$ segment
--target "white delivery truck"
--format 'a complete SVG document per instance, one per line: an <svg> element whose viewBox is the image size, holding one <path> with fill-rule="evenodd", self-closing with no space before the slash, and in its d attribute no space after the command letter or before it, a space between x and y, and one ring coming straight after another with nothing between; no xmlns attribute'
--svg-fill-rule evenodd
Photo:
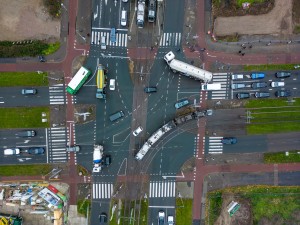
<svg viewBox="0 0 300 225"><path fill-rule="evenodd" d="M220 90L221 90L221 83L217 83L207 84L205 83L201 85L201 90L204 91Z"/></svg>

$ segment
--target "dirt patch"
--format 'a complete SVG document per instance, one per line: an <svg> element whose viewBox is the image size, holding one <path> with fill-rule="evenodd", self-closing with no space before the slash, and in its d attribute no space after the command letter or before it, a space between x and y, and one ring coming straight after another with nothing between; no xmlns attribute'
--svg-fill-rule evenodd
<svg viewBox="0 0 300 225"><path fill-rule="evenodd" d="M8 40L9 41L34 40L47 40L51 39L57 40L60 36L60 20L53 20L49 14L43 4L43 0L28 0L24 1L14 0L9 1L5 0L0 0L0 22L0 41Z"/></svg>
<svg viewBox="0 0 300 225"><path fill-rule="evenodd" d="M219 17L215 19L214 26L214 31L215 35L220 36L224 36L237 34L242 35L265 35L269 34L274 35L281 35L285 36L289 35L293 33L292 7L292 0L275 0L275 5L273 9L269 13L262 15L252 16L252 15L237 17Z"/></svg>
<svg viewBox="0 0 300 225"><path fill-rule="evenodd" d="M222 210L220 215L216 222L215 221L214 225L251 225L253 224L252 219L252 215L251 206L250 202L244 199L238 199L233 195L229 195L227 192L224 196L223 194L223 199ZM227 208L231 201L239 202L237 203L240 204L240 208L235 212L233 216L230 217L229 213L227 212Z"/></svg>

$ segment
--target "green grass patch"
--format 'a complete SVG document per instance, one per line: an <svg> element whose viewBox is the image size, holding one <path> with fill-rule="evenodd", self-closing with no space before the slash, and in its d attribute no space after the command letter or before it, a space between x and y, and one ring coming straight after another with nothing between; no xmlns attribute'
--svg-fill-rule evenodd
<svg viewBox="0 0 300 225"><path fill-rule="evenodd" d="M297 24L294 28L294 33L296 34L300 34L300 26L298 25Z"/></svg>
<svg viewBox="0 0 300 225"><path fill-rule="evenodd" d="M1 72L0 75L0 87L4 87L21 86L47 86L49 85L47 76L49 75L45 72L41 73L40 74L36 72Z"/></svg>
<svg viewBox="0 0 300 225"><path fill-rule="evenodd" d="M244 68L245 71L270 71L287 70L295 70L294 66L299 64L264 64L262 65L245 65Z"/></svg>
<svg viewBox="0 0 300 225"><path fill-rule="evenodd" d="M86 199L80 199L82 200L78 200L77 203L77 212L82 215L86 217L87 217L87 214L88 210L90 214L91 210L91 201Z"/></svg>
<svg viewBox="0 0 300 225"><path fill-rule="evenodd" d="M192 223L192 213L193 199L177 198L176 201L176 224L185 225L191 225Z"/></svg>
<svg viewBox="0 0 300 225"><path fill-rule="evenodd" d="M140 215L139 219L140 219L139 223L136 224L144 225L148 225L148 206L149 204L148 199L141 199L140 204L141 205L140 208Z"/></svg>
<svg viewBox="0 0 300 225"><path fill-rule="evenodd" d="M286 155L286 152L267 153L264 153L264 163L295 163L300 162L300 150L293 150L295 151L291 151L287 152L290 154Z"/></svg>
<svg viewBox="0 0 300 225"><path fill-rule="evenodd" d="M48 55L52 54L57 51L60 47L60 42L54 42L56 43L52 43L48 44L48 48L43 51L42 54L44 55Z"/></svg>
<svg viewBox="0 0 300 225"><path fill-rule="evenodd" d="M235 35L221 36L219 36L217 37L218 41L229 42L238 42L239 40L239 35L237 34Z"/></svg>
<svg viewBox="0 0 300 225"><path fill-rule="evenodd" d="M33 165L10 165L0 166L0 176L28 176L45 175L51 171L52 170L52 166L48 164L37 164Z"/></svg>
<svg viewBox="0 0 300 225"><path fill-rule="evenodd" d="M50 110L49 107L19 107L15 108L0 108L0 117L1 119L0 128L26 128L49 127L50 114ZM41 118L46 118L47 122L43 123ZM46 113L46 117L42 117L42 113Z"/></svg>
<svg viewBox="0 0 300 225"><path fill-rule="evenodd" d="M222 205L222 192L218 191L213 191L215 192L209 192L207 196L208 196L208 200L209 204L207 204L206 211L206 224L214 224L220 214Z"/></svg>
<svg viewBox="0 0 300 225"><path fill-rule="evenodd" d="M283 224L288 224L287 221L293 220L294 213L300 210L300 187L296 186L283 187L275 186L268 186L258 185L256 186L251 186L233 187L220 190L208 193L209 198L207 204L206 204L208 208L206 209L207 215L206 220L207 224L212 225L220 214L220 205L222 201L219 198L220 195L225 196L235 196L234 200L238 202L242 200L250 202L253 216L253 220L254 224L258 224L258 223L262 218L266 218L271 219L276 215L280 217L285 221ZM213 215L216 214L214 222L213 219L210 220L211 215ZM217 211L215 207L219 208Z"/></svg>
<svg viewBox="0 0 300 225"><path fill-rule="evenodd" d="M295 102L289 103L286 98L284 99L265 99L251 100L246 103L246 107L251 114L250 124L247 124L247 134L257 134L278 133L291 132L296 131L300 131L300 99L294 99Z"/></svg>

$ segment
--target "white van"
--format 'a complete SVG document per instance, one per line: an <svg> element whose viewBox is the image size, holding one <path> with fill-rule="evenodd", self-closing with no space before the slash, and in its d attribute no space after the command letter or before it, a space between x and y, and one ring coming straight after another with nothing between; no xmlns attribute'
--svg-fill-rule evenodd
<svg viewBox="0 0 300 225"><path fill-rule="evenodd" d="M207 83L201 85L201 90L204 91L219 90L221 90L221 83L218 83L206 84Z"/></svg>
<svg viewBox="0 0 300 225"><path fill-rule="evenodd" d="M101 49L105 50L106 48L106 37L105 36L101 36Z"/></svg>
<svg viewBox="0 0 300 225"><path fill-rule="evenodd" d="M286 84L284 82L271 82L271 87L282 87Z"/></svg>
<svg viewBox="0 0 300 225"><path fill-rule="evenodd" d="M126 10L122 10L121 13L121 26L126 26L127 24L127 11Z"/></svg>
<svg viewBox="0 0 300 225"><path fill-rule="evenodd" d="M243 79L244 77L244 75L242 74L233 74L232 76L232 80L234 80Z"/></svg>

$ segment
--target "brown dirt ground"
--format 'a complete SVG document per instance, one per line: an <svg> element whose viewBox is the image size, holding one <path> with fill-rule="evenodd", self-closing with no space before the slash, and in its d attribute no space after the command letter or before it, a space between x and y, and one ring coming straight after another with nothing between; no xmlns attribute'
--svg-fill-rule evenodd
<svg viewBox="0 0 300 225"><path fill-rule="evenodd" d="M231 17L219 17L215 19L214 26L214 33L218 36L222 36L233 35L237 33L241 35L264 35L268 34L275 35L281 35L285 36L293 33L292 5L292 0L275 0L275 5L273 9L267 14L259 15L254 16L250 15L238 17L237 16Z"/></svg>
<svg viewBox="0 0 300 225"><path fill-rule="evenodd" d="M53 20L48 13L43 5L42 0L25 0L27 1L13 0L8 1L6 0L0 0L0 22L0 41L7 40L12 41L31 40L36 39L40 40L59 39L60 35L60 20Z"/></svg>

